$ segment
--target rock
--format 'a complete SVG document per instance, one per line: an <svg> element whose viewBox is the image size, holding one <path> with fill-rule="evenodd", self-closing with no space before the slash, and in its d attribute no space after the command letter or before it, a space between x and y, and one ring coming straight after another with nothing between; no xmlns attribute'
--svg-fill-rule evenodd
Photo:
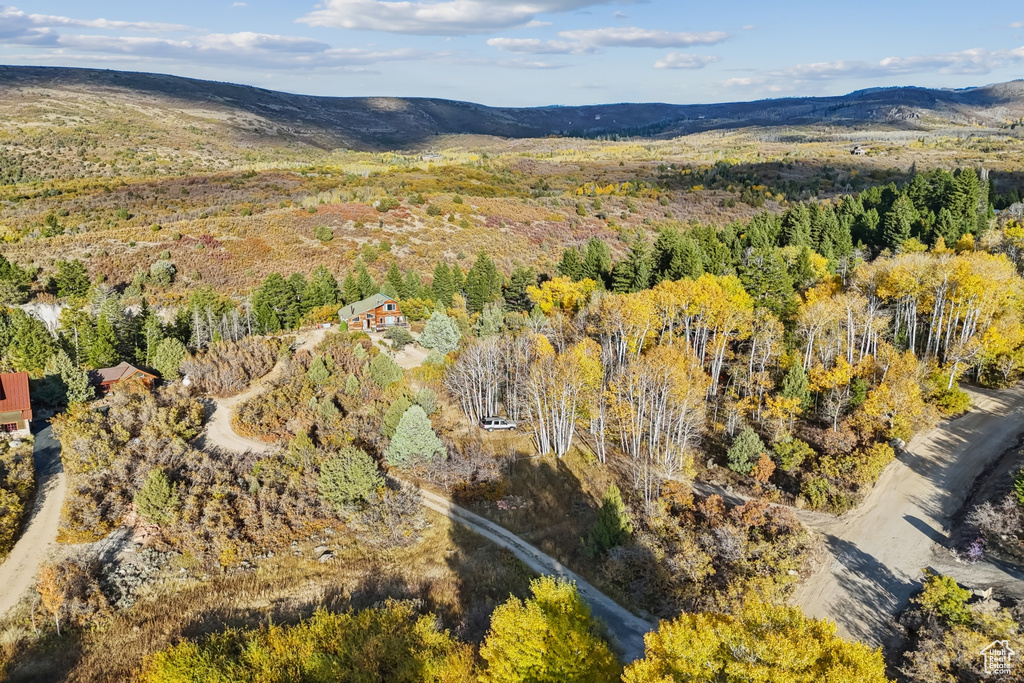
<svg viewBox="0 0 1024 683"><path fill-rule="evenodd" d="M319 556L321 555L329 549L327 545L320 545L314 548L313 553Z"/></svg>
<svg viewBox="0 0 1024 683"><path fill-rule="evenodd" d="M335 554L331 551L327 551L320 555L317 562L324 563L331 561L335 559Z"/></svg>

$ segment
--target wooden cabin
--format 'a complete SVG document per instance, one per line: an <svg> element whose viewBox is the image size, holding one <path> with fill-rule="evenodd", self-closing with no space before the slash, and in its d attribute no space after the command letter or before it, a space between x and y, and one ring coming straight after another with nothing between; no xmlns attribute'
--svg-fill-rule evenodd
<svg viewBox="0 0 1024 683"><path fill-rule="evenodd" d="M342 307L339 313L340 319L348 324L348 330L358 330L382 332L388 328L397 326L408 327L408 322L400 309L397 301L383 294L377 294L364 300Z"/></svg>
<svg viewBox="0 0 1024 683"><path fill-rule="evenodd" d="M25 436L30 435L30 423L33 416L32 414L28 372L6 373L0 374L0 432L10 435Z"/></svg>
<svg viewBox="0 0 1024 683"><path fill-rule="evenodd" d="M126 362L122 362L116 366L95 370L90 373L90 384L97 388L99 396L108 393L113 385L123 381L134 380L140 380L150 389L159 378L154 374L136 367Z"/></svg>

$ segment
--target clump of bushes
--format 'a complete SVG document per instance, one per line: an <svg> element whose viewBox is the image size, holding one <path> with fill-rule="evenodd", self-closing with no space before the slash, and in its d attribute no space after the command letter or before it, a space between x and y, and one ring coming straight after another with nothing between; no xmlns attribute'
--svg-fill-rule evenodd
<svg viewBox="0 0 1024 683"><path fill-rule="evenodd" d="M221 397L234 395L246 389L252 381L268 373L277 361L280 346L272 340L256 337L248 337L236 342L230 341L223 341L213 344L205 351L187 358L181 363L179 373L187 375L198 391L205 394Z"/></svg>
<svg viewBox="0 0 1024 683"><path fill-rule="evenodd" d="M15 543L35 488L35 471L33 461L33 441L31 437L23 437L20 441L20 445L12 446L12 441L0 442L0 557L6 556Z"/></svg>

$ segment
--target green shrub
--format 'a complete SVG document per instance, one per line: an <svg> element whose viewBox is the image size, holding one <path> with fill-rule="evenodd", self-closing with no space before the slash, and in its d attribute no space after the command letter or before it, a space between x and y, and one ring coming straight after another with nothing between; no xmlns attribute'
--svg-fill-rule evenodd
<svg viewBox="0 0 1024 683"><path fill-rule="evenodd" d="M334 236L333 230L330 227L323 225L315 227L314 234L317 239L322 242L329 242L333 240Z"/></svg>
<svg viewBox="0 0 1024 683"><path fill-rule="evenodd" d="M406 396L401 396L393 402L382 418L382 430L387 437L393 437L403 416L412 403Z"/></svg>
<svg viewBox="0 0 1024 683"><path fill-rule="evenodd" d="M949 624L969 625L972 621L972 615L967 603L971 596L971 591L960 587L952 577L932 573L930 570L925 569L925 578L922 592L914 601L921 605L925 610L941 617Z"/></svg>
<svg viewBox="0 0 1024 683"><path fill-rule="evenodd" d="M180 368L187 354L186 346L179 340L171 336L160 341L155 350L152 362L153 368L159 372L163 379L170 380L178 379L180 375Z"/></svg>
<svg viewBox="0 0 1024 683"><path fill-rule="evenodd" d="M629 538L633 530L632 523L618 487L613 483L608 488L602 500L597 519L587 541L587 549L591 555L596 556L605 553L613 548L624 544Z"/></svg>
<svg viewBox="0 0 1024 683"><path fill-rule="evenodd" d="M764 443L755 431L749 427L742 430L727 453L728 467L741 474L749 475L760 455L766 451Z"/></svg>
<svg viewBox="0 0 1024 683"><path fill-rule="evenodd" d="M1015 476L1013 485L1014 495L1019 505L1024 509L1024 469L1020 469Z"/></svg>
<svg viewBox="0 0 1024 683"><path fill-rule="evenodd" d="M385 388L402 380L404 374L402 368L395 363L388 355L381 353L374 357L369 366L370 375L374 382L381 388Z"/></svg>
<svg viewBox="0 0 1024 683"><path fill-rule="evenodd" d="M955 386L954 388L941 391L936 398L936 404L941 413L947 417L954 417L967 412L972 407L972 402L969 394Z"/></svg>
<svg viewBox="0 0 1024 683"><path fill-rule="evenodd" d="M426 412L428 416L433 414L437 411L439 406L437 393L428 387L423 387L418 392L415 398L415 403L421 407Z"/></svg>
<svg viewBox="0 0 1024 683"><path fill-rule="evenodd" d="M773 452L776 460L783 471L791 472L799 468L801 464L815 455L815 451L805 442L799 439L793 437L777 442L773 447Z"/></svg>
<svg viewBox="0 0 1024 683"><path fill-rule="evenodd" d="M355 505L366 502L384 484L384 480L374 460L362 450L348 445L322 464L318 481L318 487L321 499L332 506L337 512L341 512Z"/></svg>
<svg viewBox="0 0 1024 683"><path fill-rule="evenodd" d="M437 456L443 457L447 453L444 445L434 432L430 421L425 411L419 405L413 405L403 414L391 442L385 451L385 457L389 465L400 468L407 468L431 461Z"/></svg>
<svg viewBox="0 0 1024 683"><path fill-rule="evenodd" d="M161 468L154 468L150 472L143 486L134 496L134 504L139 515L149 524L166 525L173 521L177 513L180 503L176 489L171 483L165 471Z"/></svg>
<svg viewBox="0 0 1024 683"><path fill-rule="evenodd" d="M462 335L457 323L454 319L439 311L435 311L427 322L419 339L420 346L430 349L435 349L442 355L446 355L457 349Z"/></svg>
<svg viewBox="0 0 1024 683"><path fill-rule="evenodd" d="M396 350L402 350L405 346L414 342L414 340L411 334L407 329L400 327L391 327L386 331L384 336L392 340L392 347Z"/></svg>

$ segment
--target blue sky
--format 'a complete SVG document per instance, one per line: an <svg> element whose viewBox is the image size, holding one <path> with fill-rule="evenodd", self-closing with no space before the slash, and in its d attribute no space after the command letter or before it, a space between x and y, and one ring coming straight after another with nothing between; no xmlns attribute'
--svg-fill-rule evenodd
<svg viewBox="0 0 1024 683"><path fill-rule="evenodd" d="M980 3L865 0L852 6L793 0L784 3L663 0L606 1L584 0L235 0L119 1L24 0L18 5L0 5L0 62L8 64L59 65L147 71L240 83L307 94L339 96L381 95L442 97L505 106L643 101L690 103L742 100L799 95L832 95L873 86L912 85L959 88L1024 77L1024 3L1005 0Z"/></svg>

